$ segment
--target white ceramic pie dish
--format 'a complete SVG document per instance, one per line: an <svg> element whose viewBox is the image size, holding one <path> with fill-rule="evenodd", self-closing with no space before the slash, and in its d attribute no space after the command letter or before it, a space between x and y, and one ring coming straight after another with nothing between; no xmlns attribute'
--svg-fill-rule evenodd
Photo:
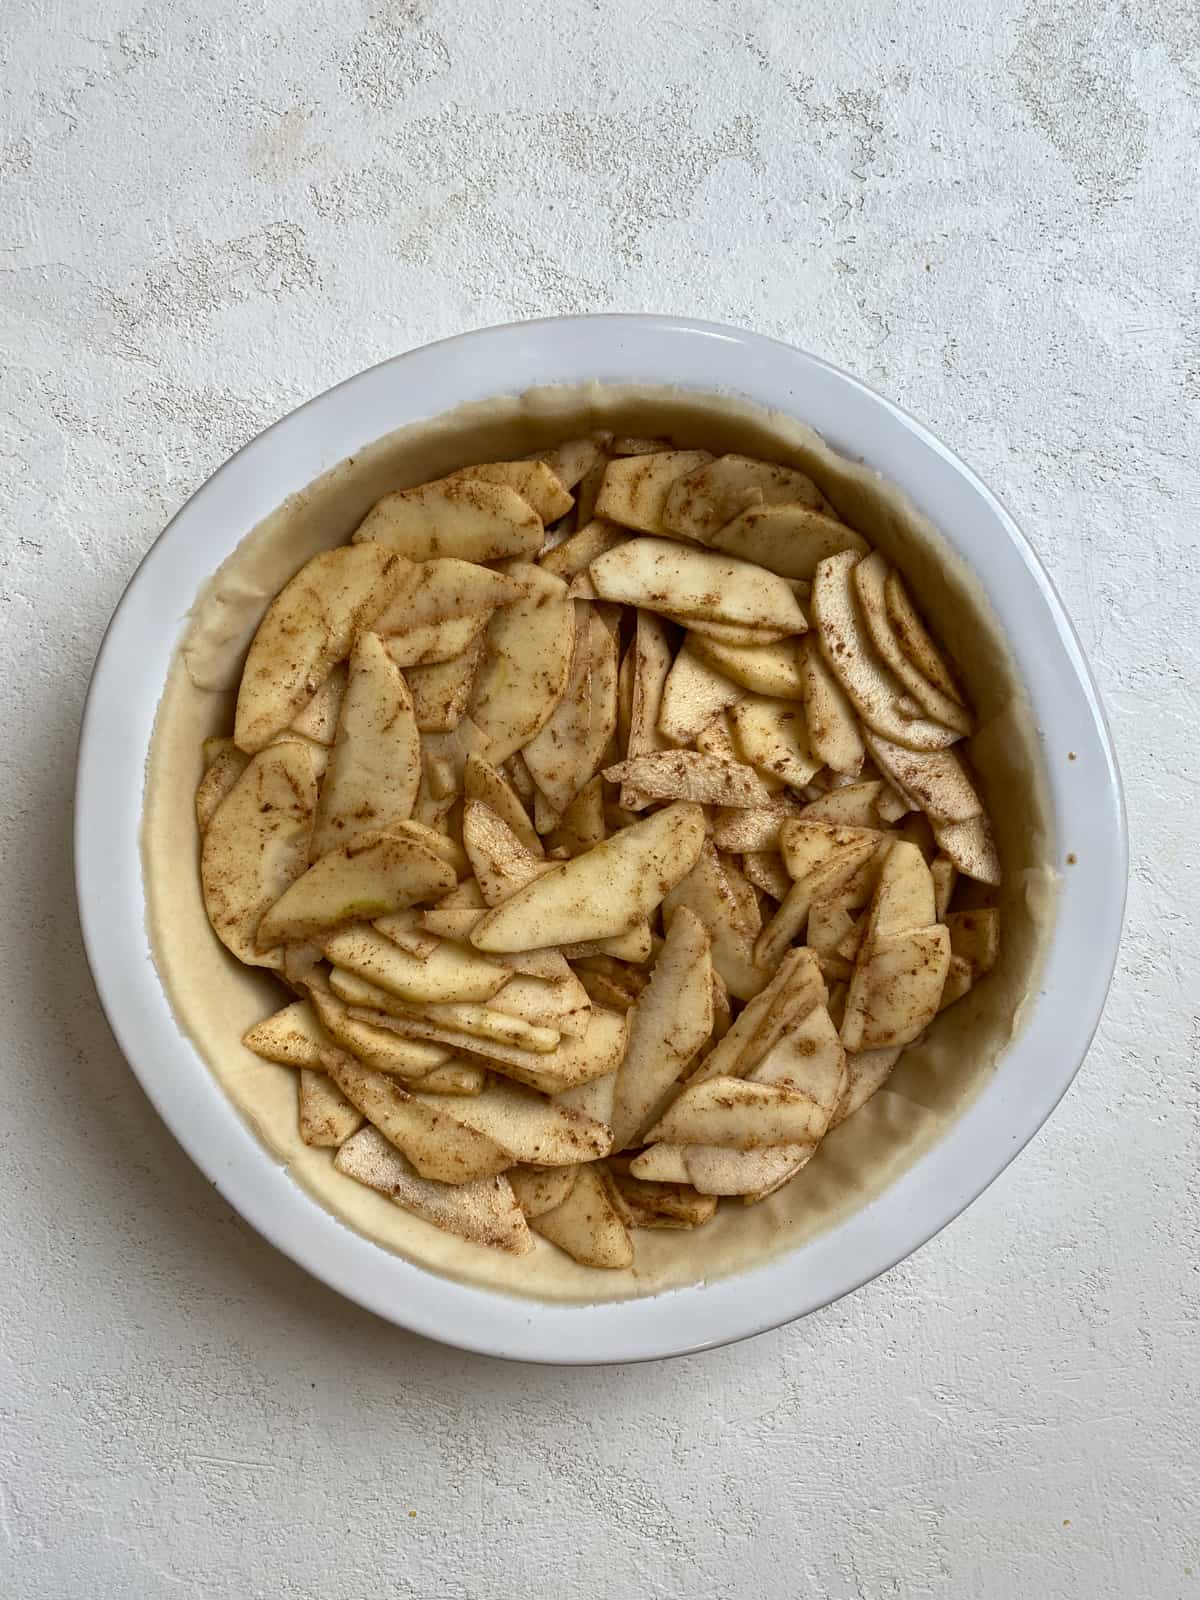
<svg viewBox="0 0 1200 1600"><path fill-rule="evenodd" d="M1114 757L1089 669L1049 580L1011 518L973 474L913 420L850 377L790 347L741 331L673 319L621 316L554 319L483 330L396 357L322 395L272 427L223 466L176 515L134 575L103 641L85 711L79 752L76 816L76 877L84 938L99 993L119 1043L164 1120L200 1168L258 1231L328 1285L404 1327L464 1348L516 1359L577 1363L648 1359L710 1347L777 1326L839 1297L911 1253L983 1191L1049 1115L1081 1063L1101 1013L1119 942L1127 870L1124 814ZM880 1195L824 1234L736 1276L643 1298L597 1305L551 1304L508 1296L431 1273L358 1235L313 1200L263 1148L178 1025L156 973L145 918L140 831L146 763L159 696L189 608L202 585L251 528L289 495L378 436L469 402L550 383L575 384L593 379L727 392L802 418L847 456L861 457L899 487L944 533L974 571L1006 633L1036 715L1062 878L1046 962L1025 1025L984 1088L937 1143Z"/></svg>

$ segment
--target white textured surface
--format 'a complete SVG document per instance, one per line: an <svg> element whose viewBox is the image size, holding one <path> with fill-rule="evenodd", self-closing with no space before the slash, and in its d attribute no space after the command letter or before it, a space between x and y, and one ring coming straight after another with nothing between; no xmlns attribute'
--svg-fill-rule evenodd
<svg viewBox="0 0 1200 1600"><path fill-rule="evenodd" d="M9 757L0 767L2 950L0 1592L33 1600L102 1596L466 1597L540 1590L568 1596L931 1597L1157 1600L1200 1594L1196 1361L1200 1034L1195 906L1200 346L1196 293L1200 26L1191 0L749 3L385 0L159 5L74 3L8 8L0 150L0 606ZM305 396L393 351L488 320L583 309L656 309L742 322L824 353L907 405L980 469L1025 524L1059 584L1100 676L1124 760L1136 856L1123 966L1089 1063L1047 1130L977 1205L918 1256L835 1308L752 1344L671 1365L594 1372L521 1369L456 1355L399 1334L317 1287L248 1232L175 1150L110 1042L78 948L69 876L69 797L79 704L102 628L135 563L171 511L230 450Z"/></svg>

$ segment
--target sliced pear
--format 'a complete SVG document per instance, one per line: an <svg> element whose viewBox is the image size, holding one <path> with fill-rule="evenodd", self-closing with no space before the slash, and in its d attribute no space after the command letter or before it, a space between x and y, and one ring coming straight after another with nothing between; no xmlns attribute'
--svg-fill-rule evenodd
<svg viewBox="0 0 1200 1600"><path fill-rule="evenodd" d="M556 1207L531 1219L534 1230L582 1265L613 1270L629 1267L633 1262L633 1249L626 1228L597 1169L591 1164L581 1166L566 1199Z"/></svg>
<svg viewBox="0 0 1200 1600"><path fill-rule="evenodd" d="M374 540L418 563L446 557L476 563L537 554L543 542L543 522L512 486L475 479L445 478L386 495L368 513L353 537L356 544Z"/></svg>
<svg viewBox="0 0 1200 1600"><path fill-rule="evenodd" d="M761 772L781 779L795 790L804 788L824 763L813 752L809 744L803 710L793 701L746 695L730 709L729 716L735 745L742 758Z"/></svg>
<svg viewBox="0 0 1200 1600"><path fill-rule="evenodd" d="M420 960L406 953L370 926L359 926L336 932L322 940L322 947L330 963L356 974L408 1004L440 1002L484 1002L497 992L511 975L505 967L487 960L470 946L443 942L431 956Z"/></svg>
<svg viewBox="0 0 1200 1600"><path fill-rule="evenodd" d="M617 653L615 641L592 606L577 606L574 649L567 689L546 723L523 747L524 760L538 788L560 815L583 785L590 780L615 731L617 719Z"/></svg>
<svg viewBox="0 0 1200 1600"><path fill-rule="evenodd" d="M898 572L892 570L887 576L884 587L888 617L902 651L924 680L964 707L966 700L947 659L929 634L915 608Z"/></svg>
<svg viewBox="0 0 1200 1600"><path fill-rule="evenodd" d="M760 807L768 802L770 797L754 769L743 762L690 750L662 750L651 754L645 754L604 769L605 780L622 785L622 804L636 798L641 805L658 800L686 800L723 806Z"/></svg>
<svg viewBox="0 0 1200 1600"><path fill-rule="evenodd" d="M244 773L250 758L230 740L219 741L222 747L216 751L207 766L195 796L195 810L199 832L203 834L216 811Z"/></svg>
<svg viewBox="0 0 1200 1600"><path fill-rule="evenodd" d="M512 1162L508 1153L487 1136L459 1122L437 1097L417 1098L394 1078L369 1070L343 1051L330 1049L324 1053L322 1066L345 1097L410 1161L420 1176L439 1182L461 1184L500 1173Z"/></svg>
<svg viewBox="0 0 1200 1600"><path fill-rule="evenodd" d="M815 755L835 772L856 776L861 769L865 755L864 742L853 707L824 658L816 637L811 635L800 642L800 673L802 685L802 698L810 745Z"/></svg>
<svg viewBox="0 0 1200 1600"><path fill-rule="evenodd" d="M445 1047L423 1041L404 1039L390 1031L352 1017L346 1002L330 990L317 985L310 990L312 1007L325 1033L343 1049L357 1058L364 1066L411 1081L423 1081L434 1071L452 1063L452 1053Z"/></svg>
<svg viewBox="0 0 1200 1600"><path fill-rule="evenodd" d="M804 632L808 624L791 589L783 579L749 563L660 539L638 538L597 558L588 569L598 593L602 598L712 622L780 630L783 634Z"/></svg>
<svg viewBox="0 0 1200 1600"><path fill-rule="evenodd" d="M565 1201L575 1181L578 1168L572 1165L543 1168L519 1165L510 1169L506 1175L518 1203L526 1218L534 1218L554 1209Z"/></svg>
<svg viewBox="0 0 1200 1600"><path fill-rule="evenodd" d="M563 812L558 824L547 836L546 843L549 847L571 856L579 855L603 841L607 832L605 823L603 778L598 775L582 787Z"/></svg>
<svg viewBox="0 0 1200 1600"><path fill-rule="evenodd" d="M402 674L390 659L379 636L368 631L355 644L333 750L321 792L313 838L314 860L344 846L353 846L390 824L411 816L420 780L420 744L410 697Z"/></svg>
<svg viewBox="0 0 1200 1600"><path fill-rule="evenodd" d="M711 842L705 842L690 872L674 886L663 902L664 922L669 928L680 909L688 908L710 932L712 943L712 963L732 995L742 1000L748 1000L758 993L768 981L769 971L755 964L753 957L753 940L742 922L737 899L722 868L718 855Z"/></svg>
<svg viewBox="0 0 1200 1600"><path fill-rule="evenodd" d="M286 1065L320 1070L320 1051L328 1046L329 1040L307 1000L297 1000L254 1026L244 1034L242 1042L249 1050L266 1060Z"/></svg>
<svg viewBox="0 0 1200 1600"><path fill-rule="evenodd" d="M318 790L310 756L301 744L287 741L256 753L212 817L203 838L200 867L202 888L209 921L218 937L238 959L250 965L281 967L283 955L277 950L262 952L255 938L263 916L307 867Z"/></svg>
<svg viewBox="0 0 1200 1600"><path fill-rule="evenodd" d="M713 1023L711 941L706 928L687 906L679 906L672 917L666 939L649 982L630 1013L628 1047L617 1077L612 1129L614 1149L636 1142L641 1130L658 1115L665 1095L682 1076L711 1033Z"/></svg>
<svg viewBox="0 0 1200 1600"><path fill-rule="evenodd" d="M594 518L583 525L561 543L540 556L538 563L543 569L567 582L584 573L594 559L628 540L631 535L617 525L600 518Z"/></svg>
<svg viewBox="0 0 1200 1600"><path fill-rule="evenodd" d="M791 580L811 580L821 560L831 555L845 551L861 554L869 548L860 535L844 524L813 509L795 503L748 508L705 541L711 546Z"/></svg>
<svg viewBox="0 0 1200 1600"><path fill-rule="evenodd" d="M320 1148L337 1148L361 1128L365 1120L362 1114L342 1093L324 1070L301 1068L298 1081L298 1118L300 1137L305 1144Z"/></svg>
<svg viewBox="0 0 1200 1600"><path fill-rule="evenodd" d="M518 1084L494 1080L482 1093L452 1108L455 1120L485 1135L518 1161L548 1167L578 1164L607 1154L612 1140L610 1127L569 1110ZM417 1099L430 1106L431 1098L418 1094Z"/></svg>
<svg viewBox="0 0 1200 1600"><path fill-rule="evenodd" d="M735 683L752 692L781 699L800 700L804 691L799 650L807 640L786 639L775 643L730 644L702 633L693 633L687 642L695 654Z"/></svg>
<svg viewBox="0 0 1200 1600"><path fill-rule="evenodd" d="M740 687L699 657L687 642L678 653L664 683L660 704L658 724L665 743L690 744L726 708L736 703L741 694Z"/></svg>
<svg viewBox="0 0 1200 1600"><path fill-rule="evenodd" d="M320 689L337 663L348 657L356 639L388 605L407 575L409 565L392 551L372 542L325 551L307 562L271 603L249 649L239 689L235 729L235 743L248 754L261 750L297 716Z"/></svg>
<svg viewBox="0 0 1200 1600"><path fill-rule="evenodd" d="M884 789L882 781L874 779L837 787L804 806L801 815L804 821L824 821L832 824L863 828L877 828L881 820L877 810L877 803Z"/></svg>
<svg viewBox="0 0 1200 1600"><path fill-rule="evenodd" d="M685 1145L704 1144L747 1150L768 1146L811 1143L820 1138L828 1122L828 1113L807 1094L778 1085L722 1076L688 1085L657 1124L649 1129L646 1141Z"/></svg>
<svg viewBox="0 0 1200 1600"><path fill-rule="evenodd" d="M906 1044L916 1038L937 1014L950 963L950 936L945 925L934 925L876 938L866 944L850 985L841 1034L846 1049L855 1052Z"/></svg>
<svg viewBox="0 0 1200 1600"><path fill-rule="evenodd" d="M708 452L659 450L653 453L635 455L610 461L607 466L596 502L596 515L648 534L662 531L664 507L673 484L679 478L712 459Z"/></svg>
<svg viewBox="0 0 1200 1600"><path fill-rule="evenodd" d="M802 807L793 796L784 794L769 800L764 806L751 809L723 808L717 812L712 825L713 842L719 849L733 853L744 853L750 851L774 851L779 849L783 823L800 816Z"/></svg>
<svg viewBox="0 0 1200 1600"><path fill-rule="evenodd" d="M255 938L259 948L266 951L278 944L303 942L347 923L377 918L424 900L434 899L454 888L456 881L453 869L424 846L407 837L368 835L356 844L342 847L324 856L295 881L262 918Z"/></svg>
<svg viewBox="0 0 1200 1600"><path fill-rule="evenodd" d="M973 731L973 719L957 695L948 694L917 669L904 651L893 625L886 601L886 583L889 573L888 562L880 552L874 552L859 563L854 570L854 581L862 617L871 640L880 658L925 714L967 736Z"/></svg>
<svg viewBox="0 0 1200 1600"><path fill-rule="evenodd" d="M987 815L980 815L966 821L954 822L933 821L933 828L935 839L940 849L963 875L993 886L998 885L1002 878L1001 863Z"/></svg>
<svg viewBox="0 0 1200 1600"><path fill-rule="evenodd" d="M598 940L627 932L658 906L669 891L693 866L704 840L704 815L698 805L678 802L619 832L576 858L556 865L485 915L472 933L472 942L479 950L500 952Z"/></svg>
<svg viewBox="0 0 1200 1600"><path fill-rule="evenodd" d="M491 462L468 466L448 475L447 481L470 479L508 485L531 507L545 524L556 522L574 507L574 499L544 459Z"/></svg>
<svg viewBox="0 0 1200 1600"><path fill-rule="evenodd" d="M796 469L738 454L726 454L691 469L672 484L663 509L661 526L671 532L706 544L734 518L751 506L794 504L828 513L833 509L810 477Z"/></svg>
<svg viewBox="0 0 1200 1600"><path fill-rule="evenodd" d="M860 557L852 551L821 560L814 578L812 604L817 634L827 664L866 724L875 732L908 748L930 750L945 748L961 737L954 729L926 718L904 716L901 706L905 691L875 653L863 624L852 577Z"/></svg>
<svg viewBox="0 0 1200 1600"><path fill-rule="evenodd" d="M475 677L469 715L489 741L487 757L498 765L529 741L547 722L565 691L570 673L575 623L574 608L562 581L534 565L513 562L507 570L525 586L526 595L495 613L486 630L483 659Z"/></svg>
<svg viewBox="0 0 1200 1600"><path fill-rule="evenodd" d="M482 1178L474 1182L450 1185L421 1178L411 1163L373 1128L368 1126L340 1147L334 1163L339 1172L387 1196L397 1205L437 1227L480 1246L500 1249L512 1255L527 1255L535 1246L508 1180L502 1176Z"/></svg>

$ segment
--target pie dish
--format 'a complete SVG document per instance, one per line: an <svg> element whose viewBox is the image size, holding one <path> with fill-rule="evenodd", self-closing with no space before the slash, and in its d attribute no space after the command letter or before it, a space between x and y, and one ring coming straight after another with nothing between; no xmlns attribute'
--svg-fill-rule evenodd
<svg viewBox="0 0 1200 1600"><path fill-rule="evenodd" d="M1096 699L1067 623L1019 535L986 491L914 424L851 380L781 345L701 325L619 318L573 319L487 331L388 362L301 409L229 462L176 518L131 584L99 659L81 745L78 861L81 913L99 989L126 1052L183 1143L254 1225L335 1286L421 1332L494 1353L553 1360L639 1359L738 1337L811 1309L905 1253L970 1199L1033 1131L1065 1087L1095 1026L1115 951L1124 885L1123 823L1116 774ZM805 448L795 417L826 439L843 496L861 492L889 554L965 598L977 681L1005 682L1007 704L1023 714L991 719L1004 734L992 781L1014 799L1007 849L1032 912L1007 1023L1020 1013L1016 1038L980 1055L978 1071L950 1084L931 1058L923 1082L891 1107L915 1125L883 1141L894 1160L844 1161L840 1179L812 1197L795 1229L734 1230L719 1256L687 1258L675 1276L652 1267L610 1304L582 1285L480 1279L462 1260L426 1257L404 1237L373 1244L374 1220L352 1215L350 1232L292 1151L280 1151L291 1171L271 1161L226 1094L262 1127L231 1072L208 1070L215 1053L196 1017L229 1012L234 992L179 953L197 948L180 898L158 898L172 853L184 854L163 796L161 748L186 721L168 689L151 774L146 853L152 942L138 902L144 888L138 837L150 730L182 634L214 662L233 647L227 626L241 596L252 610L290 574L305 538L322 548L344 537L382 489L506 453L569 421L615 419L725 449L768 436ZM223 561L264 522L216 581L235 602L178 626ZM164 925L179 934L172 952L160 936Z"/></svg>

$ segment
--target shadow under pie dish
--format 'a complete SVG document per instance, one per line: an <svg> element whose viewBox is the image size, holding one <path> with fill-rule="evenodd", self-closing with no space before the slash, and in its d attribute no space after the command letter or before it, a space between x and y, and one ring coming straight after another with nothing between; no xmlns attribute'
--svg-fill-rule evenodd
<svg viewBox="0 0 1200 1600"><path fill-rule="evenodd" d="M744 400L642 384L563 386L477 403L381 437L260 520L197 598L158 713L146 789L145 878L153 954L178 1022L227 1095L296 1182L350 1228L423 1267L502 1295L586 1304L656 1295L747 1273L818 1243L927 1162L1010 1058L1058 915L1054 807L1026 684L991 600L959 555L895 489L791 421ZM221 878L247 837L271 863L250 895ZM294 660L307 588L335 636Z"/></svg>

